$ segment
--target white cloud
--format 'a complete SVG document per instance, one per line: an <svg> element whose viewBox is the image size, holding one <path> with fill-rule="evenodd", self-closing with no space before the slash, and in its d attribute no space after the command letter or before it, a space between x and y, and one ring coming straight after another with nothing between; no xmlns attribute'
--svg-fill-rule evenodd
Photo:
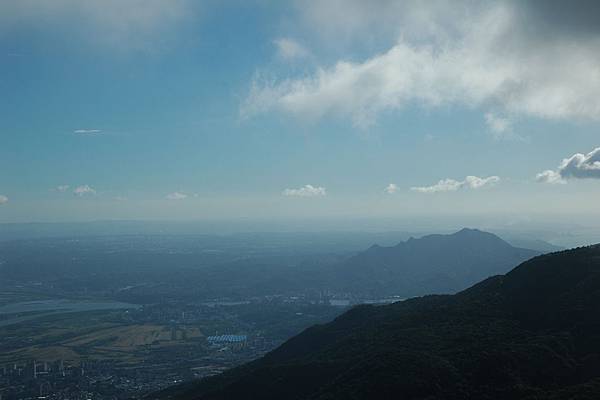
<svg viewBox="0 0 600 400"><path fill-rule="evenodd" d="M279 38L273 41L277 49L278 54L282 59L288 60L304 58L310 55L309 51L303 46L299 43L293 39L289 38Z"/></svg>
<svg viewBox="0 0 600 400"><path fill-rule="evenodd" d="M188 196L187 194L180 192L175 192L168 194L166 197L167 200L182 200L187 198Z"/></svg>
<svg viewBox="0 0 600 400"><path fill-rule="evenodd" d="M543 183L556 184L565 184L566 180L561 177L560 173L552 170L546 170L542 172L541 172L536 175L536 181Z"/></svg>
<svg viewBox="0 0 600 400"><path fill-rule="evenodd" d="M498 183L501 179L497 176L492 176L485 178L480 178L476 176L466 176L464 183L464 187L469 188L476 189L480 188L484 186L491 185Z"/></svg>
<svg viewBox="0 0 600 400"><path fill-rule="evenodd" d="M56 191L63 193L67 191L70 187L70 185L66 185L66 184L64 185L60 185L55 188Z"/></svg>
<svg viewBox="0 0 600 400"><path fill-rule="evenodd" d="M397 192L398 191L398 187L396 184L392 183L391 183L384 189L385 192L389 194L393 194Z"/></svg>
<svg viewBox="0 0 600 400"><path fill-rule="evenodd" d="M600 179L600 146L587 154L578 153L564 160L560 165L559 170L562 177L567 178L591 178Z"/></svg>
<svg viewBox="0 0 600 400"><path fill-rule="evenodd" d="M8 203L9 200L7 196L1 195L0 196L0 205L2 205Z"/></svg>
<svg viewBox="0 0 600 400"><path fill-rule="evenodd" d="M410 190L423 193L430 193L454 191L462 189L478 189L486 186L490 186L500 181L499 176L493 176L482 178L475 176L467 176L464 180L458 181L450 178L441 180L436 185L421 187L412 187Z"/></svg>
<svg viewBox="0 0 600 400"><path fill-rule="evenodd" d="M298 189L286 189L281 193L285 196L310 197L326 196L326 189L323 187L316 187L308 184Z"/></svg>
<svg viewBox="0 0 600 400"><path fill-rule="evenodd" d="M453 179L443 179L436 184L431 186L421 187L412 187L411 190L424 193L431 193L449 191L455 191L459 189L462 185L462 181L458 181Z"/></svg>
<svg viewBox="0 0 600 400"><path fill-rule="evenodd" d="M97 191L90 186L86 184L87 185L81 185L75 188L73 191L74 194L81 197L87 195L95 195Z"/></svg>
<svg viewBox="0 0 600 400"><path fill-rule="evenodd" d="M77 129L73 131L75 134L82 135L92 135L102 133L102 130L98 129Z"/></svg>
<svg viewBox="0 0 600 400"><path fill-rule="evenodd" d="M542 172L536 175L536 180L545 183L564 183L569 179L584 179L588 178L593 179L600 179L600 146L587 154L577 153L568 158L563 159L563 160L556 171L548 170Z"/></svg>
<svg viewBox="0 0 600 400"><path fill-rule="evenodd" d="M269 81L253 80L249 94L241 107L242 115L249 116L259 113L277 111L304 118L318 119L325 116L336 115L350 118L355 126L365 128L375 123L380 113L402 109L407 103L429 107L456 105L471 108L495 108L504 113L550 119L600 119L600 53L596 38L558 38L529 38L516 2L486 3L478 7L457 7L453 12L440 2L410 2L404 7L388 7L387 12L394 13L391 17L365 10L371 3L362 8L366 20L396 18L396 24L404 27L394 44L386 51L360 61L341 59L332 65L322 66L307 76ZM493 126L498 132L508 129L509 123L496 119Z"/></svg>

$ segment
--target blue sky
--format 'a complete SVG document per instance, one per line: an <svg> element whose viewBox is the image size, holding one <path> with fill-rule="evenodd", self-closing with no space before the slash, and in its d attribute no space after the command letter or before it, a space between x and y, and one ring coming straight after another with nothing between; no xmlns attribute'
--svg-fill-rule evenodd
<svg viewBox="0 0 600 400"><path fill-rule="evenodd" d="M538 2L421 2L297 1L222 2L114 0L82 2L63 0L40 2L25 0L0 4L0 222L71 221L106 219L153 219L353 217L407 217L423 215L506 215L520 217L599 216L600 174L600 136L600 34L594 24L586 24L584 12L575 13L562 24Z"/></svg>

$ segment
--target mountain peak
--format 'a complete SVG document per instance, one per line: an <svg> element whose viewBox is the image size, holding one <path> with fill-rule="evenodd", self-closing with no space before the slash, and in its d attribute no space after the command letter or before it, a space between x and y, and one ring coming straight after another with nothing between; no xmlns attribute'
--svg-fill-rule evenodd
<svg viewBox="0 0 600 400"><path fill-rule="evenodd" d="M476 237L485 238L493 238L500 241L505 241L499 237L495 234L489 232L474 228L468 228L466 227L454 233L448 235L446 236L455 237L478 238Z"/></svg>
<svg viewBox="0 0 600 400"><path fill-rule="evenodd" d="M465 228L453 234L436 234L424 236L420 238L411 238L392 247L373 245L368 249L335 266L331 274L333 285L338 289L345 292L364 293L375 296L394 295L409 297L435 293L450 293L462 290L488 276L502 274L529 258L539 254L538 252L514 247L494 234L475 229Z"/></svg>
<svg viewBox="0 0 600 400"><path fill-rule="evenodd" d="M484 234L488 233L475 228L469 228L465 227L460 230L454 233L454 235L477 234Z"/></svg>
<svg viewBox="0 0 600 400"><path fill-rule="evenodd" d="M435 234L424 236L414 241L419 242L420 240L424 244L435 244L439 245L443 243L450 246L462 246L466 245L470 247L475 246L491 246L512 247L509 243L492 233L473 228L464 228L451 234Z"/></svg>

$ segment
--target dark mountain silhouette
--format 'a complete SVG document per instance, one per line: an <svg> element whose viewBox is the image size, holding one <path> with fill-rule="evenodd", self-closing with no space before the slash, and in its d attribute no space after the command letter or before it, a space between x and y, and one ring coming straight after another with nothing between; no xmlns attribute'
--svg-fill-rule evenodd
<svg viewBox="0 0 600 400"><path fill-rule="evenodd" d="M448 235L437 234L425 236L418 239L412 238L395 246L389 247L373 246L367 250L333 267L327 280L338 290L375 296L390 295L399 295L403 297L411 297L434 293L452 293L462 290L483 279L492 275L503 274L522 262L541 253L536 251L514 247L493 234L474 229L462 229L461 231Z"/></svg>
<svg viewBox="0 0 600 400"><path fill-rule="evenodd" d="M163 398L214 400L237 399L490 399L598 399L600 395L600 245L535 257L504 275L491 277L458 294L421 297L385 306L357 306L326 325L313 326L261 359L217 376L160 393Z"/></svg>

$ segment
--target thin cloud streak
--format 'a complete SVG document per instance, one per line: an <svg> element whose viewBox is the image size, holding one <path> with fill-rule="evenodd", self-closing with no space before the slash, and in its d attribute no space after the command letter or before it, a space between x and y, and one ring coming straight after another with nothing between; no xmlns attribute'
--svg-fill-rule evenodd
<svg viewBox="0 0 600 400"><path fill-rule="evenodd" d="M73 193L78 196L81 197L88 195L96 195L96 190L90 186L86 184L87 185L81 185L77 187L73 190Z"/></svg>
<svg viewBox="0 0 600 400"><path fill-rule="evenodd" d="M72 132L78 135L91 135L98 134L102 133L102 130L98 129L77 129Z"/></svg>
<svg viewBox="0 0 600 400"><path fill-rule="evenodd" d="M188 195L182 192L172 192L174 193L167 194L165 198L168 200L175 200L173 201L182 200L188 198Z"/></svg>
<svg viewBox="0 0 600 400"><path fill-rule="evenodd" d="M294 197L319 197L326 196L326 189L323 187L316 187L308 184L304 186L296 189L285 189L282 193L283 196Z"/></svg>

